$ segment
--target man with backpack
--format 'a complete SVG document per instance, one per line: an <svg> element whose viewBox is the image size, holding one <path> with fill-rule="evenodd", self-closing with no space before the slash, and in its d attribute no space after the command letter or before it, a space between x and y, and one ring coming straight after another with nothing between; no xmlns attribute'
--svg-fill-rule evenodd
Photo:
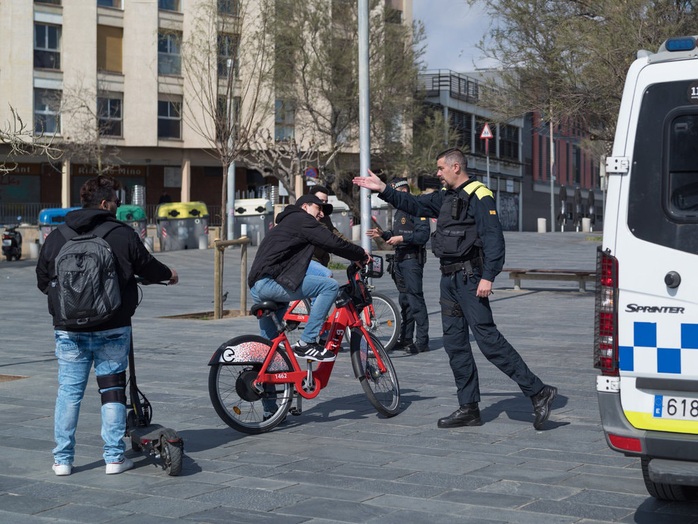
<svg viewBox="0 0 698 524"><path fill-rule="evenodd" d="M121 185L115 178L99 176L86 181L80 191L82 209L67 213L65 222L46 238L36 268L38 288L48 296L49 311L53 316L58 364L58 391L55 409L54 433L55 441L53 470L57 476L71 475L75 453L75 437L80 407L92 365L94 369L101 397L102 436L106 474L118 474L133 467L133 462L124 456L126 423L126 372L131 342L131 319L138 304L137 275L151 282L168 281L170 285L179 282L177 273L154 258L146 249L135 230L116 219L116 209L121 204L116 194Z"/></svg>

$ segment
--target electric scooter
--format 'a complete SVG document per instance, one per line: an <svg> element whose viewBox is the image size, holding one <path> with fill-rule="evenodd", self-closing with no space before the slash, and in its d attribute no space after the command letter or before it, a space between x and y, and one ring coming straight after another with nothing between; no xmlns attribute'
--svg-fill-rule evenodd
<svg viewBox="0 0 698 524"><path fill-rule="evenodd" d="M132 449L159 460L161 466L169 476L176 476L181 473L183 457L183 441L174 430L158 424L152 424L152 406L138 387L136 378L133 336L129 353L129 372L128 385L129 397L127 403L127 415L126 434L130 438ZM139 279L138 283L146 285L150 283Z"/></svg>
<svg viewBox="0 0 698 524"><path fill-rule="evenodd" d="M21 217L17 217L18 225L10 226L6 226L5 230L2 236L2 253L9 262L14 258L16 260L20 260L22 252L22 235L17 229L19 226L21 221Z"/></svg>

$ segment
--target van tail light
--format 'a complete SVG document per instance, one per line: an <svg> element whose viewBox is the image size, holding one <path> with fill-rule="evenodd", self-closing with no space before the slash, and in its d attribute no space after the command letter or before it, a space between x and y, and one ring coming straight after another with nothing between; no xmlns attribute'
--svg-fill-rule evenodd
<svg viewBox="0 0 698 524"><path fill-rule="evenodd" d="M618 260L599 247L597 253L595 312L594 349L594 367L600 369L603 375L617 376L619 372L618 367L618 310L617 306L618 288Z"/></svg>

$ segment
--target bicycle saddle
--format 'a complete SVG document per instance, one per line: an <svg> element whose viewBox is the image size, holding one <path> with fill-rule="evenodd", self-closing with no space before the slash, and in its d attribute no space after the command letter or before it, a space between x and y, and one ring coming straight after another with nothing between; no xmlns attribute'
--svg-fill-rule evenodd
<svg viewBox="0 0 698 524"><path fill-rule="evenodd" d="M264 301L253 305L250 310L250 314L260 318L264 316L272 313L286 306L273 301Z"/></svg>

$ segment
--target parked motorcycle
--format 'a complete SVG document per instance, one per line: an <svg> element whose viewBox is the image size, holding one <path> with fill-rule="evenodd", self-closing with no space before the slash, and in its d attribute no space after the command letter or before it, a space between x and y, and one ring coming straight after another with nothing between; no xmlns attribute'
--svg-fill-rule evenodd
<svg viewBox="0 0 698 524"><path fill-rule="evenodd" d="M11 226L6 226L2 236L2 253L9 262L13 259L18 260L21 258L22 250L22 236L20 232L17 228L19 227L21 221L21 217L17 217L18 224Z"/></svg>

